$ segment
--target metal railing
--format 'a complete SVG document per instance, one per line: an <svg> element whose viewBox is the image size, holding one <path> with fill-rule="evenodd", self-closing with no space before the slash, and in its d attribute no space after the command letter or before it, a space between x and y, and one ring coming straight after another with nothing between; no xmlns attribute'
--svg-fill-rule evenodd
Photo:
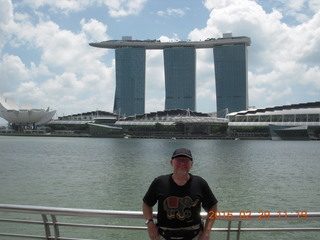
<svg viewBox="0 0 320 240"><path fill-rule="evenodd" d="M143 219L143 215L141 211L124 211L102 210L79 209L71 208L60 208L22 205L0 204L0 212L13 213L19 213L19 218L2 218L0 215L0 223L13 224L43 225L43 235L31 235L14 233L0 232L0 236L25 239L69 240L81 239L79 238L71 238L63 237L60 231L60 227L65 226L77 228L94 228L107 229L130 230L142 230L146 231L146 226L129 226L80 223L70 223L60 222L57 220L57 216L64 216L84 218L88 217L95 218L135 219ZM245 221L263 221L268 220L281 221L300 220L304 222L307 221L320 220L320 212L308 212L304 211L290 212L277 212L261 211L259 212L243 211L237 213L230 211L218 211L214 212L209 212L209 218L214 218L218 221L226 221L228 226L227 228L212 228L212 231L227 233L226 239L230 240L230 233L235 232L237 240L240 240L240 233L245 232L258 232L265 231L269 232L276 231L320 231L320 227L288 228L243 228L241 224ZM42 221L37 221L29 219L25 219L21 218L22 214L29 214L41 216ZM233 228L231 226L232 222L237 222L237 227ZM205 219L208 214L203 212L201 216ZM156 213L154 213L154 217L156 217Z"/></svg>

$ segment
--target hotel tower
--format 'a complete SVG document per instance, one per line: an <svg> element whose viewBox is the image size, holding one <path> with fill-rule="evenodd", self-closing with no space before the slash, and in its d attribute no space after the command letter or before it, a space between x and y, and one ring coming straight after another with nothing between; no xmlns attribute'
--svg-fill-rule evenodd
<svg viewBox="0 0 320 240"><path fill-rule="evenodd" d="M143 114L145 111L145 79L146 49L163 49L164 59L165 85L165 110L176 109L185 109L196 110L196 48L212 48L214 55L214 61L216 92L217 112L217 117L224 117L227 112L232 112L244 110L248 109L248 80L247 47L251 42L249 37L234 37L230 34L223 34L223 38L213 39L208 39L204 41L193 41L161 42L158 40L134 40L130 37L123 37L122 40L113 40L89 44L94 47L115 49L116 69L116 90L113 111L122 115L131 116L137 114Z"/></svg>

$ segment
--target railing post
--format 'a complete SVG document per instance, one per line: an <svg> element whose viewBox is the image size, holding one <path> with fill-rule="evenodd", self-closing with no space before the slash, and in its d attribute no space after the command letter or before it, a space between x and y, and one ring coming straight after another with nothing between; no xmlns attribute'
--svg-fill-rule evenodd
<svg viewBox="0 0 320 240"><path fill-rule="evenodd" d="M50 225L49 227L47 216L44 214L42 214L43 224L44 224L45 236L47 240L49 240L50 234L51 236L50 231Z"/></svg>
<svg viewBox="0 0 320 240"><path fill-rule="evenodd" d="M53 224L54 232L55 240L59 240L58 239L60 236L59 227L57 223L57 219L56 219L55 215L51 215L51 217Z"/></svg>
<svg viewBox="0 0 320 240"><path fill-rule="evenodd" d="M230 239L231 225L232 221L228 221L228 227L227 236L227 240L231 240Z"/></svg>
<svg viewBox="0 0 320 240"><path fill-rule="evenodd" d="M237 238L237 240L240 240L241 227L241 223L243 222L239 221L238 224Z"/></svg>

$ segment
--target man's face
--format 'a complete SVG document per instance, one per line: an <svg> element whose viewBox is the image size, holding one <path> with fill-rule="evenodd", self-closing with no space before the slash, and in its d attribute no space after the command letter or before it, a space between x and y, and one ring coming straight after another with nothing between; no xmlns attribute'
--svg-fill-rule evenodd
<svg viewBox="0 0 320 240"><path fill-rule="evenodd" d="M192 166L193 162L188 157L180 156L182 157L177 157L171 160L171 164L173 167L175 172L181 172L181 173L185 172L189 172Z"/></svg>

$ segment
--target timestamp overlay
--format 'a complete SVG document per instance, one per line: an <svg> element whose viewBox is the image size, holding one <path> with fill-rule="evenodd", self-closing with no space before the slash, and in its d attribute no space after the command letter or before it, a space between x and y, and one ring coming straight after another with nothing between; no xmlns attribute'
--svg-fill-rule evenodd
<svg viewBox="0 0 320 240"><path fill-rule="evenodd" d="M276 218L287 219L307 219L308 217L308 212L306 211L299 211L293 212L281 211L273 212L267 211L269 210L263 211L253 212L249 210L237 212L229 211L210 211L209 214L209 219L231 220L232 219L248 220L253 219L261 219L266 220L272 218L272 219Z"/></svg>

